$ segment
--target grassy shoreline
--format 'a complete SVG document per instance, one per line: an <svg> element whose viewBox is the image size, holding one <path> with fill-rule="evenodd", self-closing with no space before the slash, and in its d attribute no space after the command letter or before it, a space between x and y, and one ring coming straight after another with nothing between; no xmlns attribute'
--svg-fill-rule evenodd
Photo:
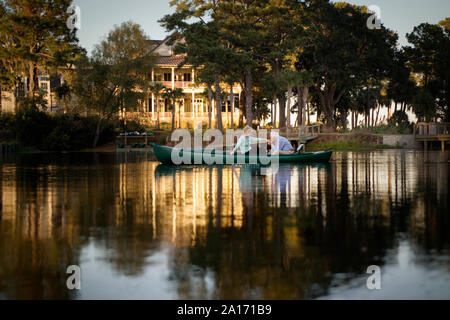
<svg viewBox="0 0 450 320"><path fill-rule="evenodd" d="M324 150L343 151L367 151L374 150L397 149L404 149L400 146L391 146L380 143L380 140L374 139L375 135L371 134L367 135L355 134L339 134L331 136L323 136L316 140L311 142L306 145L306 151L320 151ZM54 150L56 151L44 151L34 147L26 147L22 146L16 141L8 141L5 139L2 144L13 144L17 145L17 153L50 153L54 152L58 153L79 152L113 152L142 151L150 152L151 148L139 149L128 148L122 149L117 149L117 140L108 142L95 148L89 147L78 150L64 151ZM165 144L167 138L171 132L162 130L154 132L153 141L159 144Z"/></svg>
<svg viewBox="0 0 450 320"><path fill-rule="evenodd" d="M309 151L331 150L336 151L367 151L374 150L395 149L403 149L402 147L392 146L387 145L383 144L371 144L363 143L359 141L329 141L331 142L326 142L312 143L306 146L306 150Z"/></svg>

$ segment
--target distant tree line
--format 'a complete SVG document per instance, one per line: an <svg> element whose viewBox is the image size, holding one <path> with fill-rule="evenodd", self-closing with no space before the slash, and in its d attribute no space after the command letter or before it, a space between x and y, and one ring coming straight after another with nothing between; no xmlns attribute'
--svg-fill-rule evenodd
<svg viewBox="0 0 450 320"><path fill-rule="evenodd" d="M176 8L176 12L165 16L159 21L171 35L169 43L174 43L176 54L186 54L186 62L198 69L197 82L206 84L206 96L208 103L209 125L222 129L221 109L226 95L233 95L233 84L240 83L244 91L239 106L241 113L240 124L256 124L270 115L274 124L284 127L293 122L297 125L305 124L310 114L316 113L331 132L339 128L356 127L361 120L365 126L374 126L381 122L379 115L381 107L388 107L391 125L397 125L407 121L406 110L414 112L420 121L450 121L449 100L450 18L435 25L423 23L407 34L408 46L398 47L398 35L382 25L377 29L369 29L366 22L372 14L366 8L341 2L333 3L327 0L296 1L205 0L198 1L174 0L170 3ZM176 126L176 109L180 110L180 91L168 89L152 81L149 72L155 61L154 46L139 25L129 21L116 27L98 44L89 56L79 44L75 30L67 27L72 0L0 0L0 89L14 92L17 99L17 111L22 108L38 108L46 103L38 84L39 74L64 74L65 83L55 91L58 97L65 105L65 114L95 116L96 126L90 125L93 146L97 145L104 130L119 116L128 111L137 110L150 95L166 98L173 112L172 129ZM212 99L217 109L216 124L212 123ZM157 107L158 129L160 125L159 107ZM295 113L296 119L289 119Z"/></svg>
<svg viewBox="0 0 450 320"><path fill-rule="evenodd" d="M412 110L420 120L436 120L449 121L449 55L450 35L448 18L437 25L422 24L414 28L413 32L407 35L410 46L399 48L397 34L381 25L379 29L369 29L366 22L372 14L366 8L342 2L332 3L327 0L295 1L288 0L270 1L224 0L220 1L208 0L198 1L174 0L170 3L176 8L176 12L165 16L159 21L172 34L172 42L177 43L176 52L188 54L186 62L202 68L198 80L207 84L210 90L215 89L216 108L221 108L220 83L240 82L245 93L241 108L248 124L272 114L272 119L276 119L281 128L291 123L289 110L297 113L296 124L304 124L307 112L314 110L333 132L337 126L347 127L348 115L352 111L352 128L357 125L357 115L362 114L366 127L378 123L381 105L387 107L395 119L402 120L406 110ZM277 103L279 110L269 110L268 105ZM222 128L221 120L218 116L216 127ZM297 96L297 103L291 105L292 96Z"/></svg>

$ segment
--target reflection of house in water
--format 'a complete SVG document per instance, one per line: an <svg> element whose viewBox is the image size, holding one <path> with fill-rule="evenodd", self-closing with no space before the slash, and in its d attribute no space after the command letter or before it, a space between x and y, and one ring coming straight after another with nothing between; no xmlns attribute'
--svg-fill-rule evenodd
<svg viewBox="0 0 450 320"><path fill-rule="evenodd" d="M209 224L226 228L231 227L239 228L243 223L243 212L240 204L240 195L235 191L239 190L239 182L235 179L231 170L225 170L221 167L194 167L187 169L161 166L157 168L153 189L155 194L154 214L159 216L156 228L161 224L161 228L157 231L158 239L163 240L171 240L174 245L184 246L193 244L200 239L204 239ZM171 224L171 228L166 227Z"/></svg>

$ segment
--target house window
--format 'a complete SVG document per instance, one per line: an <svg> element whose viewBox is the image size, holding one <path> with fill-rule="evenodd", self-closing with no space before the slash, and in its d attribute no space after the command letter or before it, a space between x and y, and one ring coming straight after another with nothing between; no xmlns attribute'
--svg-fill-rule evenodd
<svg viewBox="0 0 450 320"><path fill-rule="evenodd" d="M190 82L192 78L191 79L191 74L189 73L184 73L183 77L183 81L186 82Z"/></svg>
<svg viewBox="0 0 450 320"><path fill-rule="evenodd" d="M164 73L164 81L172 81L172 74L170 73Z"/></svg>
<svg viewBox="0 0 450 320"><path fill-rule="evenodd" d="M155 81L161 82L162 80L162 75L160 74L155 74L154 77Z"/></svg>
<svg viewBox="0 0 450 320"><path fill-rule="evenodd" d="M46 82L41 82L40 85L40 90L44 91L48 91L48 83Z"/></svg>

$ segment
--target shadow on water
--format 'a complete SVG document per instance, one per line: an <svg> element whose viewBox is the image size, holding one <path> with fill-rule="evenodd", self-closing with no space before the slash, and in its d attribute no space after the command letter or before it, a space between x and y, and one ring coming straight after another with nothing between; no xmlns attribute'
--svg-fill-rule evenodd
<svg viewBox="0 0 450 320"><path fill-rule="evenodd" d="M440 288L442 284L450 284L450 243L448 154L388 150L376 152L336 153L333 163L317 165L280 164L279 169L263 175L259 165L213 166L167 166L158 164L150 153L26 155L0 161L0 298L136 298L302 299L324 297L371 298L365 286L366 268L374 264L385 270L388 281L376 298L401 298L410 292L415 297L427 297L420 287L403 282L401 275L425 279L437 297L450 297L448 287ZM66 267L72 264L81 265L83 275L82 290L75 292L66 289ZM428 273L439 279L428 281Z"/></svg>

